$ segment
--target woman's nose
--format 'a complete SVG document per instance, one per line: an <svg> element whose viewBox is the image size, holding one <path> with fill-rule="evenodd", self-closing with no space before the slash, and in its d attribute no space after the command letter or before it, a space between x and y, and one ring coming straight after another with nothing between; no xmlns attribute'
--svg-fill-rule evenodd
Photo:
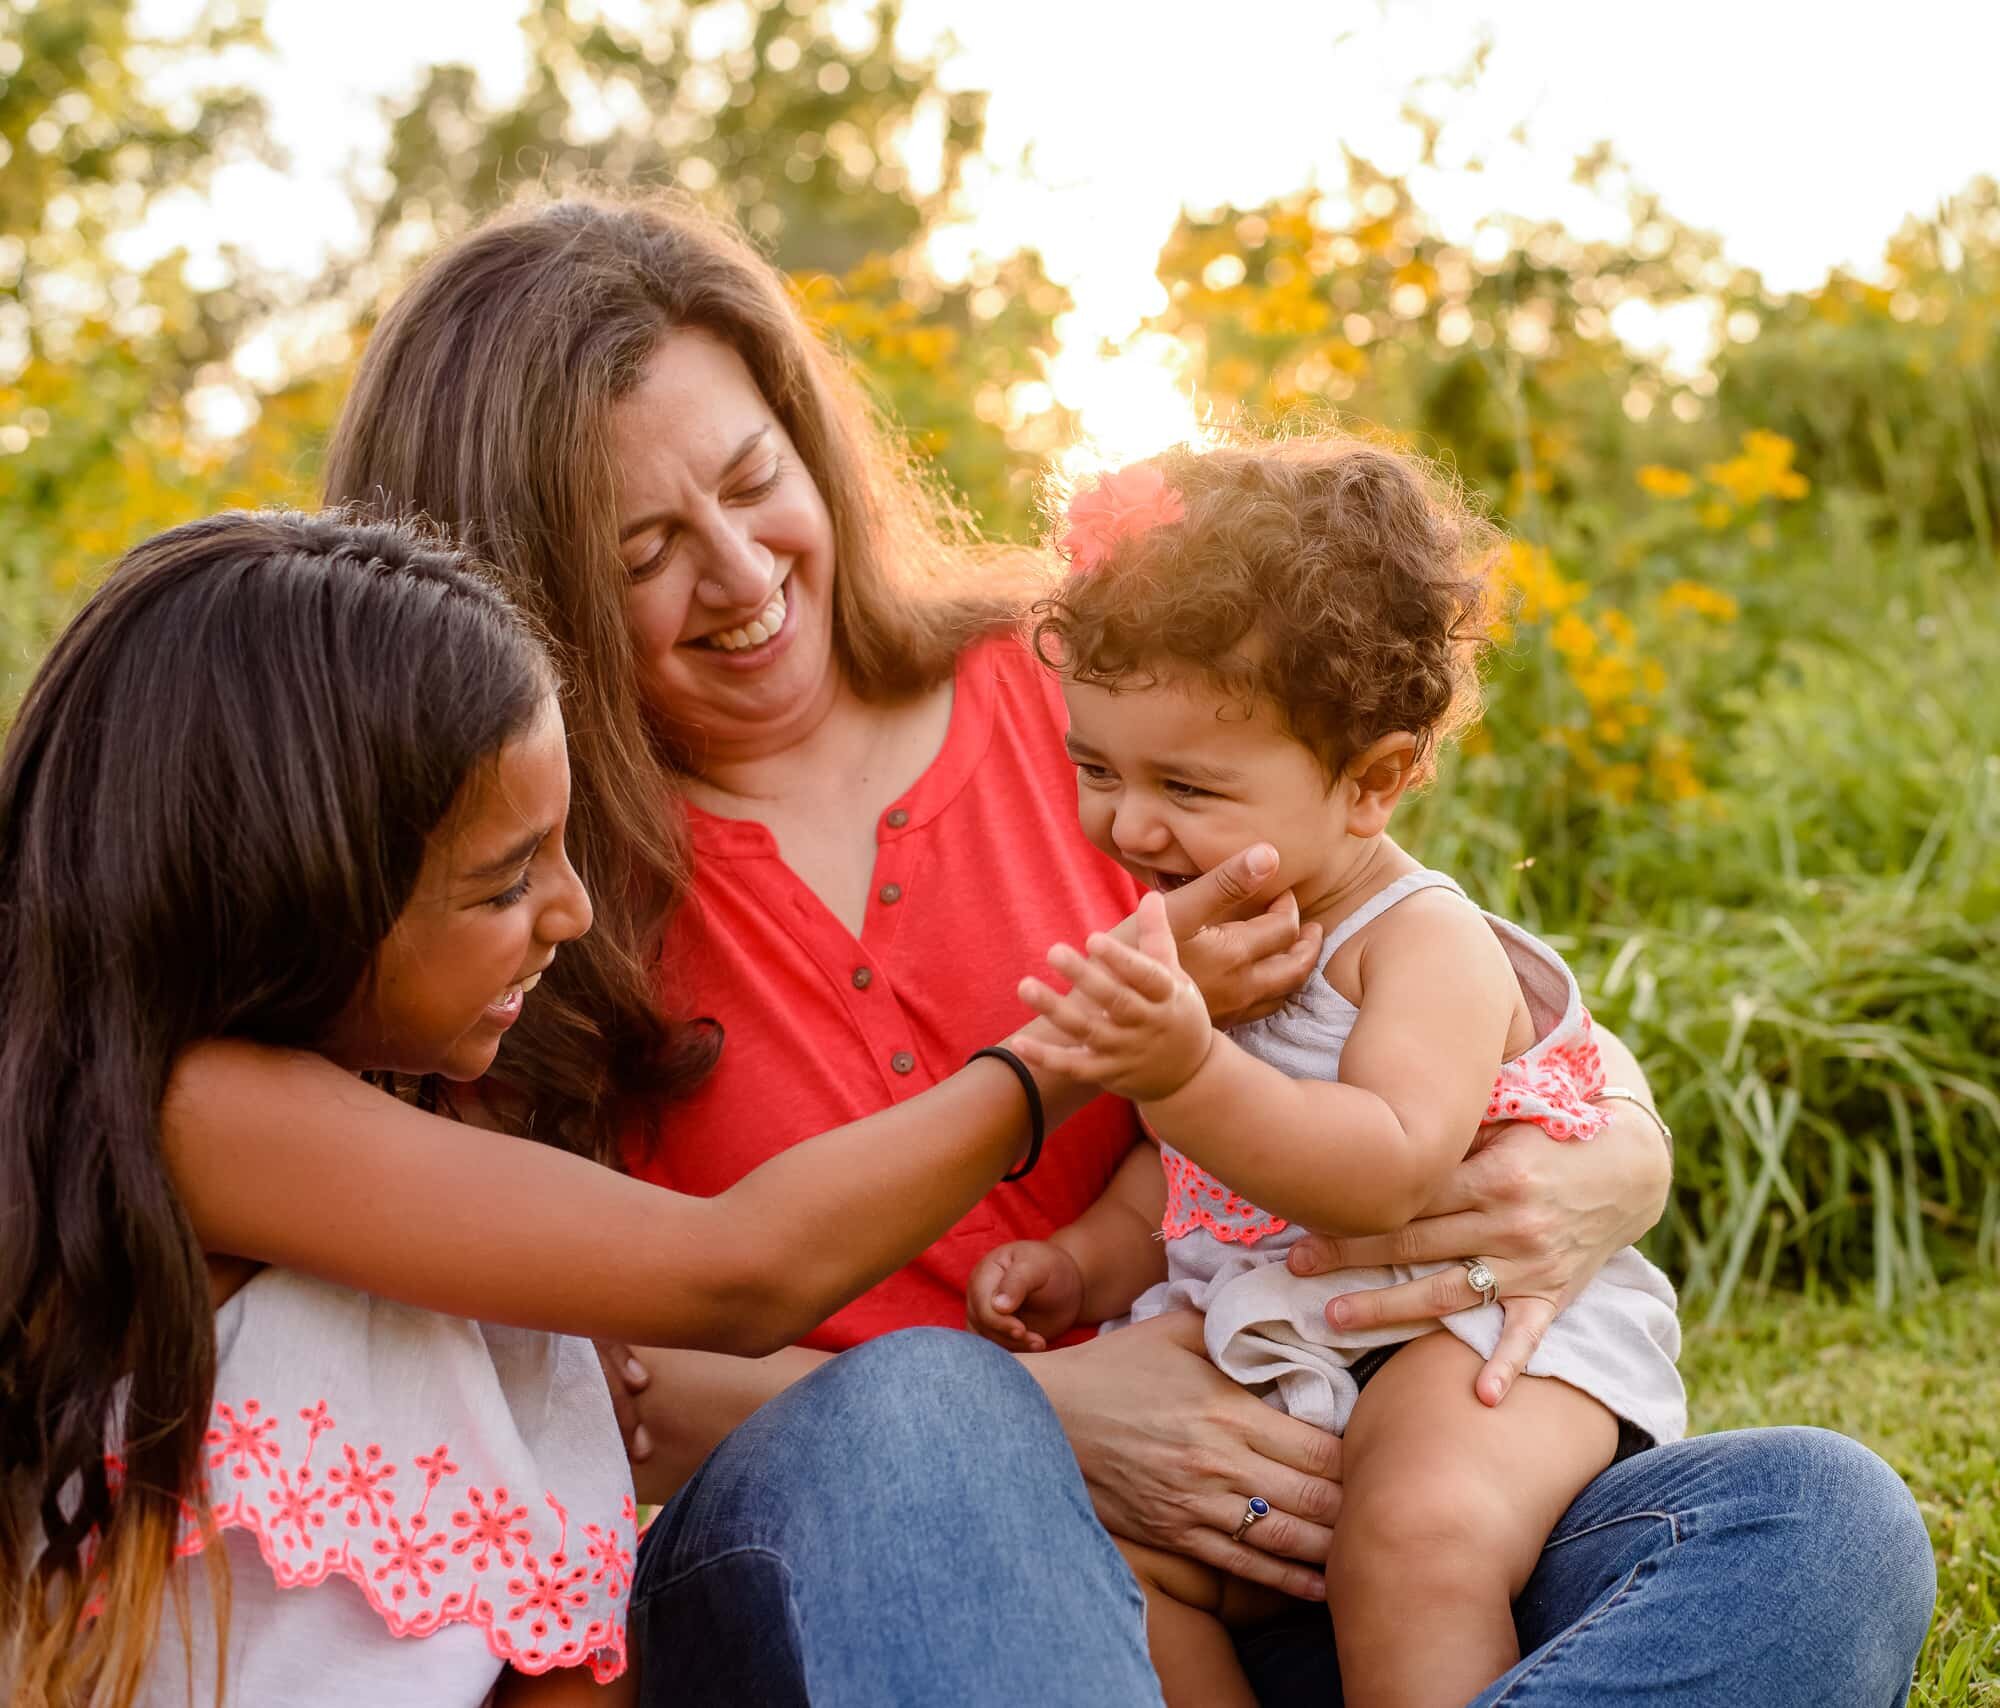
<svg viewBox="0 0 2000 1708"><path fill-rule="evenodd" d="M724 514L702 532L696 568L697 578L696 595L703 603L718 611L749 610L763 606L773 590L773 556L744 524Z"/></svg>

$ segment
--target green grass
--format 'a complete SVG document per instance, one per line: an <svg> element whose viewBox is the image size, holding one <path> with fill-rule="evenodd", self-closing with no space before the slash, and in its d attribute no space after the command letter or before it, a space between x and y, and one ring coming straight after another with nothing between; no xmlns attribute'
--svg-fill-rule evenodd
<svg viewBox="0 0 2000 1708"><path fill-rule="evenodd" d="M1939 1597L1936 1617L1920 1662L1912 1702L1922 1708L2000 1708L2000 1355L2000 1286L1968 1283L1952 1285L1903 1311L1885 1315L1865 1307L1806 1302L1790 1294L1740 1300L1719 1324L1690 1324L1683 1364L1697 1432L1779 1423L1822 1425L1848 1434L1879 1452L1911 1486L1929 1529L1938 1561Z"/></svg>

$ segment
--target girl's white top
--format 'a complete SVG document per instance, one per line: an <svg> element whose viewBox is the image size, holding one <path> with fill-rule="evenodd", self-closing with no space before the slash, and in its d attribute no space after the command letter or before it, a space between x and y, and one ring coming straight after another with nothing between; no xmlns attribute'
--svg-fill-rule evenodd
<svg viewBox="0 0 2000 1708"><path fill-rule="evenodd" d="M1169 1146L1161 1146L1169 1190L1165 1222L1169 1276L1135 1301L1129 1322L1188 1307L1204 1313L1207 1351L1218 1368L1289 1414L1335 1431L1343 1430L1358 1395L1350 1367L1362 1352L1414 1338L1409 1325L1340 1332L1326 1322L1325 1307L1338 1294L1402 1282L1454 1266L1443 1264L1349 1269L1314 1277L1293 1276L1284 1255L1304 1232L1248 1202ZM1553 1324L1525 1369L1568 1382L1660 1441L1679 1439L1686 1431L1686 1398L1675 1364L1681 1342L1672 1284L1633 1248L1618 1252ZM1606 1117L1585 1099L1603 1083L1601 1067L1574 976L1553 949L1512 923L1484 913L1514 967L1536 1027L1537 1043L1501 1068L1485 1118L1535 1121L1557 1139L1589 1139ZM1359 1013L1323 976L1330 959L1355 933L1408 896L1433 887L1464 894L1445 874L1420 869L1390 884L1328 933L1315 974L1279 1012L1229 1032L1239 1046L1294 1078L1337 1080L1341 1051ZM1453 1313L1439 1325L1486 1357L1496 1347L1504 1317L1497 1303Z"/></svg>
<svg viewBox="0 0 2000 1708"><path fill-rule="evenodd" d="M600 1364L588 1341L440 1316L273 1268L259 1273L217 1312L218 1376L204 1465L230 1577L225 1700L246 1708L301 1708L355 1704L477 1708L508 1664L529 1674L586 1663L604 1681L625 1667L626 1601L636 1549L634 1488ZM203 1562L182 1560L191 1599L195 1703L213 1702L216 1634ZM178 1620L169 1606L141 1701L148 1708L187 1704L189 1677ZM189 1522L181 1551L199 1554L203 1539Z"/></svg>

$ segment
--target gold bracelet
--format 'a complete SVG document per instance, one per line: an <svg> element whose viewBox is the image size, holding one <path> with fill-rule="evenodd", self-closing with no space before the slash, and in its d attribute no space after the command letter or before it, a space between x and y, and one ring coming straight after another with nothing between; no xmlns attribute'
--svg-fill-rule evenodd
<svg viewBox="0 0 2000 1708"><path fill-rule="evenodd" d="M1632 1089L1620 1086L1606 1086L1590 1096L1587 1101L1613 1100L1629 1103L1645 1115L1658 1130L1668 1149L1670 1157L1674 1154L1674 1135L1669 1125L1656 1109Z"/></svg>

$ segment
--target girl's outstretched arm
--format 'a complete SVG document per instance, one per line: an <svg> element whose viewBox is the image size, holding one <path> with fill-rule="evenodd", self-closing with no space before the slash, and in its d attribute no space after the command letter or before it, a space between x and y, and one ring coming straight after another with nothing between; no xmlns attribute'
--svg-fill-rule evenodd
<svg viewBox="0 0 2000 1708"><path fill-rule="evenodd" d="M924 1093L781 1153L712 1199L677 1195L544 1145L483 1131L413 1109L310 1053L218 1039L188 1052L177 1066L160 1114L164 1158L205 1252L287 1267L442 1313L616 1341L763 1356L786 1346L939 1238L1021 1153L1028 1132L1021 1088L1004 1064L981 1059ZM1259 844L1223 863L1176 894L1175 928L1192 933L1220 923L1253 902L1275 872L1275 856ZM1051 1130L1096 1090L1058 1072L1039 1075Z"/></svg>
<svg viewBox="0 0 2000 1708"><path fill-rule="evenodd" d="M1004 1064L981 1059L926 1093L786 1151L712 1199L670 1193L566 1152L420 1112L313 1054L219 1040L190 1051L178 1066L161 1113L164 1158L205 1250L282 1266L447 1314L594 1337L761 1355L788 1344L943 1234L1021 1153L1027 1132L1022 1089ZM1061 1119L1081 1098L1045 1076L1051 1119Z"/></svg>

